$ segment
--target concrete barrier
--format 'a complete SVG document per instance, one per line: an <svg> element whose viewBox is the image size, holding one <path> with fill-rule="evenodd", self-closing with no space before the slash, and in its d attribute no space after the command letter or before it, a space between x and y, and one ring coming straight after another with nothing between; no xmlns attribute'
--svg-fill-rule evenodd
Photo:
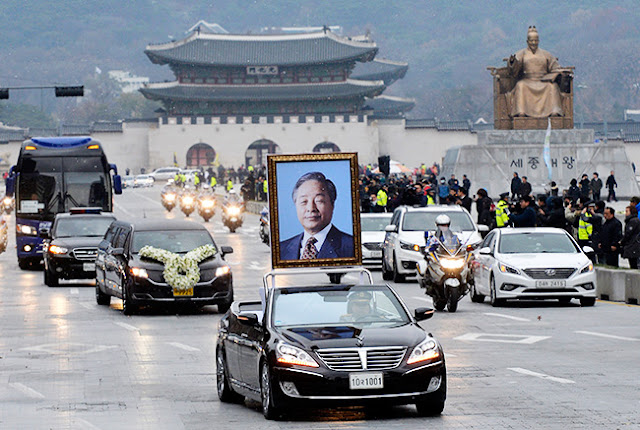
<svg viewBox="0 0 640 430"><path fill-rule="evenodd" d="M601 299L615 301L619 301L631 304L638 304L640 300L640 270L634 269L614 269L603 267L596 267L597 279L597 296Z"/></svg>

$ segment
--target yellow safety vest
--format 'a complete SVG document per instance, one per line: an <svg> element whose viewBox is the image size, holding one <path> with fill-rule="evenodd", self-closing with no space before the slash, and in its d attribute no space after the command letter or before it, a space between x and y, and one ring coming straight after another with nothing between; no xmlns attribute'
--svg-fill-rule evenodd
<svg viewBox="0 0 640 430"><path fill-rule="evenodd" d="M435 205L435 202L432 196L431 195L427 195L427 205Z"/></svg>
<svg viewBox="0 0 640 430"><path fill-rule="evenodd" d="M212 177L210 182L210 186L213 187L215 187L217 184L217 179L214 177Z"/></svg>
<svg viewBox="0 0 640 430"><path fill-rule="evenodd" d="M199 175L194 175L194 184L197 185L201 182L200 181Z"/></svg>
<svg viewBox="0 0 640 430"><path fill-rule="evenodd" d="M593 232L593 225L580 219L579 221L578 232L578 239L581 240L589 240ZM588 218L592 217L592 215L588 212L584 214Z"/></svg>
<svg viewBox="0 0 640 430"><path fill-rule="evenodd" d="M509 216L507 212L508 204L504 200L500 200L497 205L495 213L496 219L496 223L497 227L503 227L508 224Z"/></svg>
<svg viewBox="0 0 640 430"><path fill-rule="evenodd" d="M176 174L174 177L174 181L175 183L179 183L181 179L180 176L180 174Z"/></svg>
<svg viewBox="0 0 640 430"><path fill-rule="evenodd" d="M227 183L227 191L231 191L229 190L233 189L233 182L229 179Z"/></svg>
<svg viewBox="0 0 640 430"><path fill-rule="evenodd" d="M263 183L263 192L266 193L268 192L268 184L267 180L264 180Z"/></svg>
<svg viewBox="0 0 640 430"><path fill-rule="evenodd" d="M253 172L254 171L254 167L250 165L250 167L249 165L247 169L249 172Z"/></svg>
<svg viewBox="0 0 640 430"><path fill-rule="evenodd" d="M386 206L387 204L387 193L383 190L382 189L378 191L377 196L377 205L380 206Z"/></svg>

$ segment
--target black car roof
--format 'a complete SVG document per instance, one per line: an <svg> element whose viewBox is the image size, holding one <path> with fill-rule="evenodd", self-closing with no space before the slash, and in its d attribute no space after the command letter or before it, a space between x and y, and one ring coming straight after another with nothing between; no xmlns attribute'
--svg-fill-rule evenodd
<svg viewBox="0 0 640 430"><path fill-rule="evenodd" d="M107 217L109 218L116 219L115 215L110 212L105 212L101 213L84 213L78 214L62 213L56 214L55 219L66 218L71 218L75 219L88 218L103 218Z"/></svg>
<svg viewBox="0 0 640 430"><path fill-rule="evenodd" d="M137 221L121 222L124 224L131 226L136 231L181 230L194 230L207 231L203 225L197 222L180 220L135 220Z"/></svg>

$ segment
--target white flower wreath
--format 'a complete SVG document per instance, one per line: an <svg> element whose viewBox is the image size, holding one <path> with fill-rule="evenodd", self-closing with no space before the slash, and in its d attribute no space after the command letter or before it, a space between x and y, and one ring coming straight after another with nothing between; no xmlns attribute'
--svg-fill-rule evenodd
<svg viewBox="0 0 640 430"><path fill-rule="evenodd" d="M178 254L162 249L149 246L143 247L139 252L140 256L156 260L162 262L164 266L163 276L166 282L173 288L179 291L183 291L193 287L197 284L200 279L199 263L211 257L217 253L216 248L212 245L203 245L189 252L182 257Z"/></svg>

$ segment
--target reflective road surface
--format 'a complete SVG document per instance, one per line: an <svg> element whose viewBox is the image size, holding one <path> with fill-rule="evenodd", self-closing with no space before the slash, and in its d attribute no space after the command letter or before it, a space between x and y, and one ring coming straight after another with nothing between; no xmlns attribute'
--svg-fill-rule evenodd
<svg viewBox="0 0 640 430"><path fill-rule="evenodd" d="M196 311L185 309L146 310L132 317L122 316L120 300L113 299L109 308L96 305L92 283L62 283L58 289L44 286L42 271L19 271L15 255L15 237L10 238L10 249L0 256L0 429L151 429L312 428L317 429L368 428L587 429L592 428L631 429L640 426L640 307L599 301L591 308L581 308L576 301L566 306L555 302L519 303L496 309L487 304L475 304L465 297L454 315L443 311L422 324L439 338L445 349L449 375L448 398L442 417L419 418L412 406L295 411L284 422L265 422L257 404L235 405L220 404L216 395L214 349L219 315L215 306ZM219 245L231 245L235 252L226 258L233 269L236 300L257 299L262 276L270 266L269 248L258 240L258 216L247 214L244 226L232 235L222 226L218 213L207 225ZM117 217L184 218L180 212L166 213L159 202L159 186L146 190L128 189L115 199ZM431 306L431 301L414 282L393 285L410 307ZM379 270L373 276L381 282ZM324 274L317 279L326 282Z"/></svg>

